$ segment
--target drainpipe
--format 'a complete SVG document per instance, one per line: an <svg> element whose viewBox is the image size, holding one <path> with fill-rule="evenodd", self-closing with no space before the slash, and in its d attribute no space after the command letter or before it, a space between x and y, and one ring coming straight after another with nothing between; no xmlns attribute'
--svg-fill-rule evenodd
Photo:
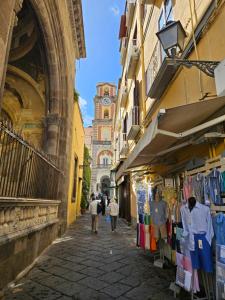
<svg viewBox="0 0 225 300"><path fill-rule="evenodd" d="M144 52L144 38L143 27L143 23L142 6L145 4L142 4L142 0L140 0L138 1L139 17L139 23L140 41L140 48L141 62L142 80L142 87L141 85L142 91L142 121L146 120L145 119L146 113L146 88L145 71Z"/></svg>

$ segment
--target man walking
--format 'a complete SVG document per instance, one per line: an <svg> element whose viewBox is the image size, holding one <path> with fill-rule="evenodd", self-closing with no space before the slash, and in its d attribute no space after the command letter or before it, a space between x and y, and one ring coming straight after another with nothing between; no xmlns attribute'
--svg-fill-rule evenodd
<svg viewBox="0 0 225 300"><path fill-rule="evenodd" d="M93 197L92 195L92 202L90 204L90 210L92 221L92 232L95 232L97 235L98 229L98 208L99 202L94 195Z"/></svg>
<svg viewBox="0 0 225 300"><path fill-rule="evenodd" d="M111 219L111 224L112 232L114 232L116 228L117 222L117 217L119 213L119 207L116 201L115 202L115 198L112 198L109 204L108 209L109 207L109 212Z"/></svg>

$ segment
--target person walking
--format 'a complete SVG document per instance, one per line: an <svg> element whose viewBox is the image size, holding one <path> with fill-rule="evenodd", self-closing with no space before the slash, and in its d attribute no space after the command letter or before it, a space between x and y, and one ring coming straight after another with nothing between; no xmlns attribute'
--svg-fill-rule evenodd
<svg viewBox="0 0 225 300"><path fill-rule="evenodd" d="M101 198L101 204L102 212L102 216L105 216L105 210L106 206L105 195L102 195Z"/></svg>
<svg viewBox="0 0 225 300"><path fill-rule="evenodd" d="M111 226L112 232L114 232L116 228L117 224L117 217L119 214L119 207L117 203L115 198L112 198L109 204L108 209L109 207L109 212L111 219Z"/></svg>
<svg viewBox="0 0 225 300"><path fill-rule="evenodd" d="M98 208L99 202L93 194L92 196L92 202L90 204L89 209L90 207L90 211L92 222L92 232L98 233Z"/></svg>

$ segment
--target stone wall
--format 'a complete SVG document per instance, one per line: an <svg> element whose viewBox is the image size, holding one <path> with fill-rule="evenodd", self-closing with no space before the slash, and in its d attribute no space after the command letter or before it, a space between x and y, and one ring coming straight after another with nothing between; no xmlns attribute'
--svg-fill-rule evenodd
<svg viewBox="0 0 225 300"><path fill-rule="evenodd" d="M50 245L57 236L58 232L58 206L60 201L25 199L1 199L0 200L0 279L0 290L4 288L7 284L15 279L17 275L33 262L36 257L48 246Z"/></svg>

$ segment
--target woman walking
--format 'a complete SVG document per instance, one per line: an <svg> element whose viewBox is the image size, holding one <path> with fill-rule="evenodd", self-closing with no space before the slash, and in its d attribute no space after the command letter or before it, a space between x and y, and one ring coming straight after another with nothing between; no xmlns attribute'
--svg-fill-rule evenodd
<svg viewBox="0 0 225 300"><path fill-rule="evenodd" d="M111 224L112 232L114 232L116 228L117 224L117 217L119 214L119 207L117 203L115 198L112 198L109 204L108 209L109 207L109 212L111 219Z"/></svg>

